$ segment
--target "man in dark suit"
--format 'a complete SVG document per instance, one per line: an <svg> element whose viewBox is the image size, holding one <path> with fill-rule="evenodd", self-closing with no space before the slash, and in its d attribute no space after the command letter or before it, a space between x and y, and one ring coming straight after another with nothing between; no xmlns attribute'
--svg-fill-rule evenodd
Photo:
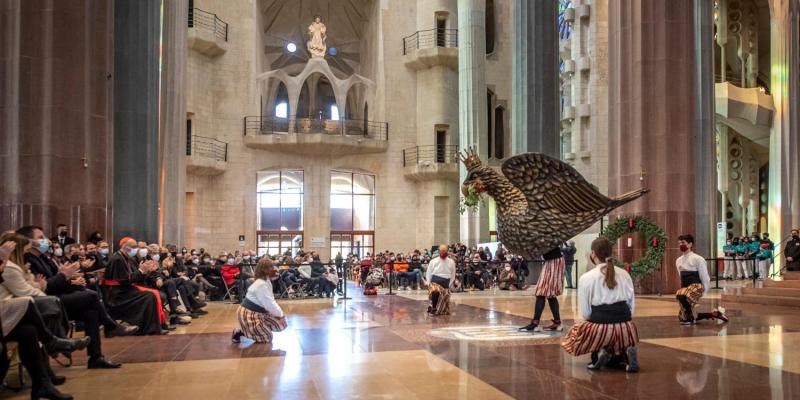
<svg viewBox="0 0 800 400"><path fill-rule="evenodd" d="M59 243L62 249L67 247L67 245L71 244L76 243L76 240L68 235L68 229L66 225L62 224L58 224L56 230L56 235L50 239L52 242Z"/></svg>
<svg viewBox="0 0 800 400"><path fill-rule="evenodd" d="M786 267L788 271L800 271L800 232L796 229L791 230L791 238L786 244L784 254L786 258Z"/></svg>
<svg viewBox="0 0 800 400"><path fill-rule="evenodd" d="M79 262L58 265L46 254L50 245L41 228L37 226L26 226L17 230L18 234L24 235L32 240L32 246L29 252L25 254L25 260L30 266L30 271L36 275L41 274L47 279L45 294L60 298L69 316L73 319L84 322L85 334L92 339L87 349L89 357L87 368L94 369L120 368L120 364L114 362L104 357L101 350L100 324L105 325L105 337L123 336L135 333L136 327L121 325L109 317L98 295L95 291L87 289L85 280L80 270Z"/></svg>

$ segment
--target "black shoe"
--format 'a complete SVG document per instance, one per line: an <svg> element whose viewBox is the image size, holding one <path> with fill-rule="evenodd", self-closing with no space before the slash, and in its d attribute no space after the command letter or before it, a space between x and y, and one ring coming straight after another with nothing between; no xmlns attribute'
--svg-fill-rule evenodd
<svg viewBox="0 0 800 400"><path fill-rule="evenodd" d="M46 345L46 349L49 354L66 353L72 353L72 352L85 349L88 345L91 339L89 336L79 339L67 339L55 338Z"/></svg>
<svg viewBox="0 0 800 400"><path fill-rule="evenodd" d="M88 369L113 369L120 368L121 364L113 362L109 359L106 359L103 355L95 358L90 358L87 365Z"/></svg>
<svg viewBox="0 0 800 400"><path fill-rule="evenodd" d="M74 398L71 395L62 393L56 389L52 382L47 378L43 378L39 384L34 383L31 392L31 399L34 400L42 399L59 400L71 400Z"/></svg>
<svg viewBox="0 0 800 400"><path fill-rule="evenodd" d="M532 320L531 323L525 326L518 329L520 331L526 331L531 332L529 331L538 332L542 330L539 327L539 321L536 321Z"/></svg>
<svg viewBox="0 0 800 400"><path fill-rule="evenodd" d="M208 313L208 311L201 309L194 309L193 312L198 315L207 315Z"/></svg>
<svg viewBox="0 0 800 400"><path fill-rule="evenodd" d="M157 333L155 334L160 335L166 335L170 333L170 330L164 329L161 330Z"/></svg>
<svg viewBox="0 0 800 400"><path fill-rule="evenodd" d="M191 312L191 313L187 315L193 319L196 319L200 317L201 315L195 312Z"/></svg>
<svg viewBox="0 0 800 400"><path fill-rule="evenodd" d="M195 304L192 308L196 311L201 308L203 308L207 306L207 303L203 301L197 300L195 300Z"/></svg>
<svg viewBox="0 0 800 400"><path fill-rule="evenodd" d="M598 353L596 362L587 366L587 369L598 370L605 366L611 359L611 355L605 349L601 349Z"/></svg>
<svg viewBox="0 0 800 400"><path fill-rule="evenodd" d="M110 338L118 336L129 336L134 334L140 329L136 326L119 324L113 329L105 329L105 337Z"/></svg>
<svg viewBox="0 0 800 400"><path fill-rule="evenodd" d="M628 360L626 368L626 372L634 373L639 372L638 353L636 347L632 346L626 349L626 355Z"/></svg>
<svg viewBox="0 0 800 400"><path fill-rule="evenodd" d="M57 375L50 378L52 383L54 386L58 386L63 385L66 381L66 377L64 376L59 376Z"/></svg>
<svg viewBox="0 0 800 400"><path fill-rule="evenodd" d="M243 332L239 329L238 328L233 330L231 338L232 343L240 343L241 337L243 336Z"/></svg>

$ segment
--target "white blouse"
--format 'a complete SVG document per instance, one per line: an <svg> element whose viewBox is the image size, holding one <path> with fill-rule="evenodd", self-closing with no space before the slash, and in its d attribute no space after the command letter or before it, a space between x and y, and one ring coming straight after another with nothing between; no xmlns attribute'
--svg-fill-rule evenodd
<svg viewBox="0 0 800 400"><path fill-rule="evenodd" d="M426 272L426 281L430 284L432 276L437 276L449 280L451 287L455 278L456 272L455 262L449 257L443 259L437 256L429 262L427 271Z"/></svg>
<svg viewBox="0 0 800 400"><path fill-rule="evenodd" d="M283 311L274 298L272 285L270 280L256 279L247 290L246 299L247 299L263 308L271 315L277 317L283 317L284 315Z"/></svg>
<svg viewBox="0 0 800 400"><path fill-rule="evenodd" d="M578 283L578 299L580 316L585 320L589 320L591 316L592 306L612 304L622 301L626 302L630 308L632 315L634 311L634 289L632 280L628 272L623 269L614 266L614 268L617 285L614 289L610 289L604 284L605 276L605 270L606 264L600 264L595 267L581 276Z"/></svg>
<svg viewBox="0 0 800 400"><path fill-rule="evenodd" d="M681 271L697 271L699 275L702 284L704 288L704 292L706 293L711 289L710 278L708 272L706 260L701 256L691 251L689 251L676 259L676 267L680 274Z"/></svg>

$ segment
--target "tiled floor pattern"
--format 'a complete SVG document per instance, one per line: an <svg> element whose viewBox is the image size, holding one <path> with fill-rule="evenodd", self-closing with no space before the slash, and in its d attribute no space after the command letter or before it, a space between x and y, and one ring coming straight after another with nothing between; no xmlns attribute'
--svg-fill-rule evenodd
<svg viewBox="0 0 800 400"><path fill-rule="evenodd" d="M793 345L800 339L800 314L794 310L757 308L731 311L732 321L728 324L705 323L690 327L677 325L676 304L667 297L639 297L635 317L642 339L639 352L642 371L638 374L604 370L596 372L585 369L588 357L571 357L560 348L561 334L545 335L540 339L476 341L430 336L431 329L501 325L517 326L527 323L534 301L529 292L463 293L453 295L452 315L439 317L425 315L425 293L409 291L396 296L363 297L351 285L348 301L317 300L283 303L289 317L289 330L276 334L273 345L229 344L229 332L235 325L235 305L214 303L209 306L210 314L167 336L119 338L104 341L105 354L126 364L118 371L86 371L84 355L76 354L76 367L55 369L69 378L63 389L81 399L173 399L238 398L339 399L362 398L400 399L478 398L482 399L523 398L571 399L653 398L723 398L727 399L800 398L800 346ZM576 295L570 289L561 299L562 316L568 328L574 321ZM702 301L700 308L711 308L719 302L717 294ZM0 392L0 398L27 398L24 393Z"/></svg>

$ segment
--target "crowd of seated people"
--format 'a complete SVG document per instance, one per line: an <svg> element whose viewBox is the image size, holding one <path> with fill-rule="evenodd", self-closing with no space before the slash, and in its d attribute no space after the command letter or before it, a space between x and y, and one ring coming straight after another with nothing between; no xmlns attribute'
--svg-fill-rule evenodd
<svg viewBox="0 0 800 400"><path fill-rule="evenodd" d="M468 247L460 243L449 245L449 253L456 263L457 276L454 282L453 291L476 290L484 290L496 286L502 290L525 290L528 286L525 282L529 273L528 263L524 258L509 254L501 245L494 253L487 247ZM397 253L386 250L373 255L368 253L360 260L357 255L351 254L341 260L346 270L350 272L351 279L363 286L374 286L378 285L387 286L391 282L398 290L421 289L427 286L423 275L432 257L438 256L438 249L421 251L417 249L407 253Z"/></svg>

